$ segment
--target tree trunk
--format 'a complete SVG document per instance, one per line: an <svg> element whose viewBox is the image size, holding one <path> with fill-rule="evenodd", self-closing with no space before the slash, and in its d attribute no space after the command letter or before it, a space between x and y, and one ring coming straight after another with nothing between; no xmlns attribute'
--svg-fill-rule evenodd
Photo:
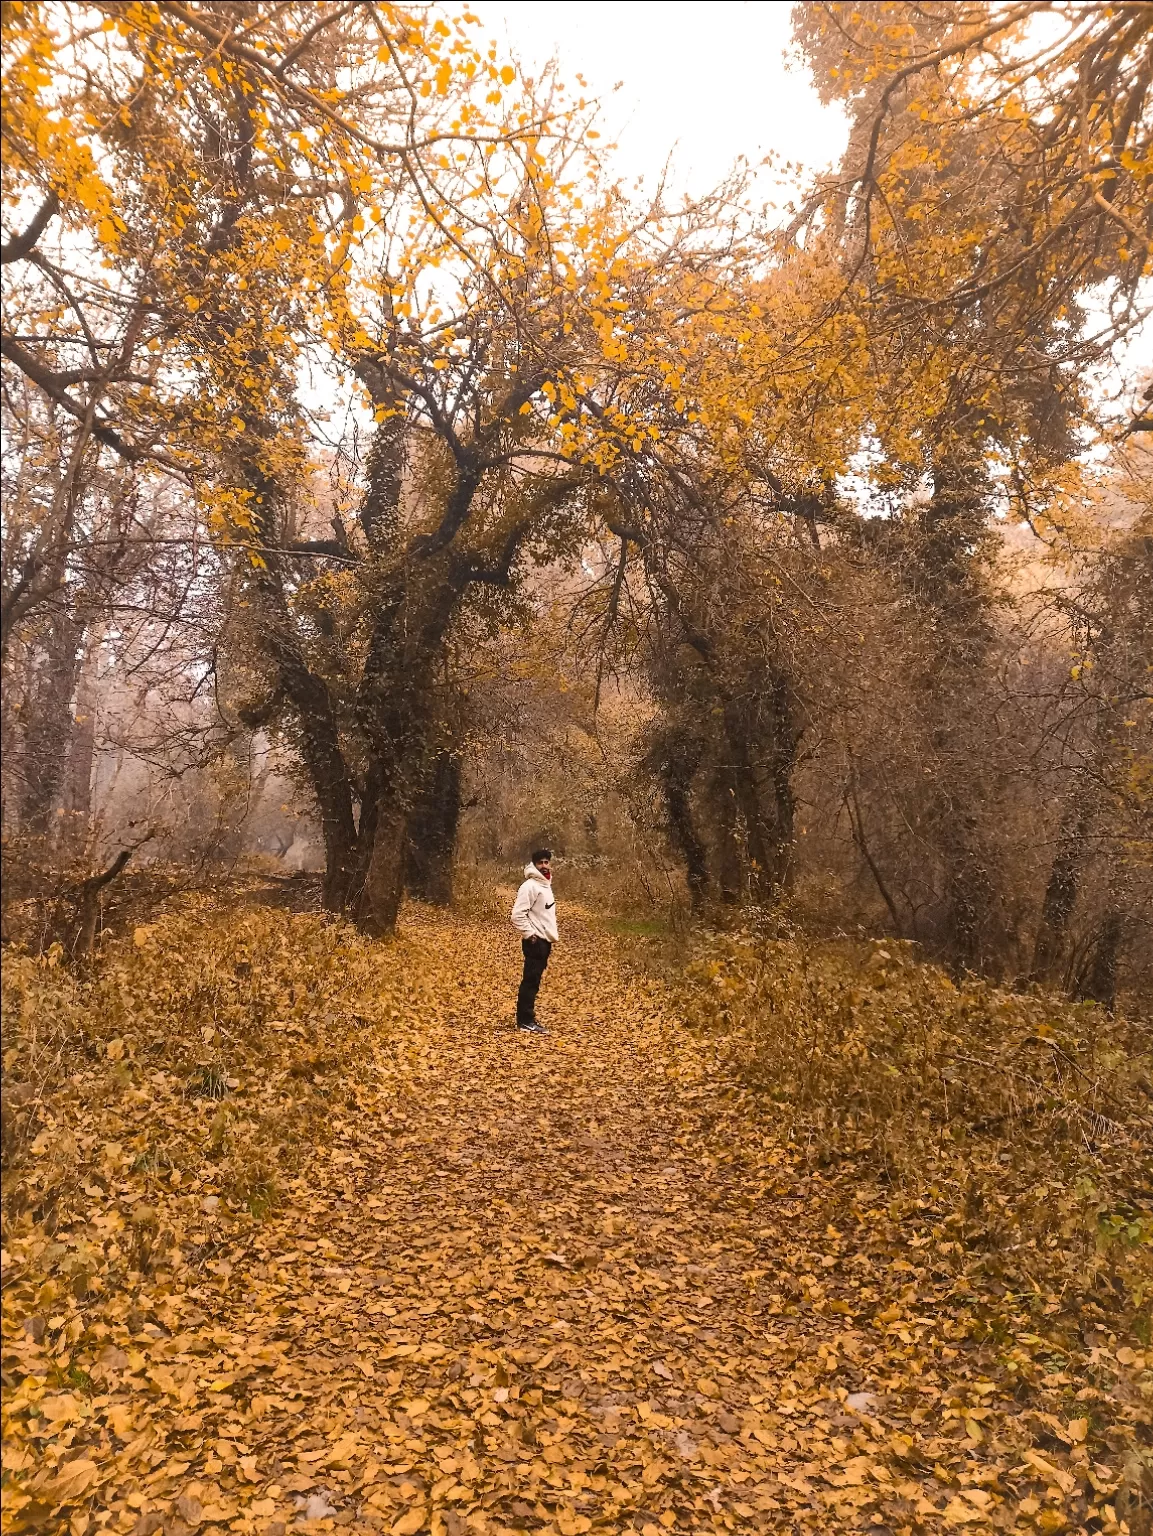
<svg viewBox="0 0 1153 1536"><path fill-rule="evenodd" d="M946 873L946 896L949 904L951 947L956 965L962 970L980 971L986 959L986 926L994 904L993 882L979 850L972 845L970 828L957 826L945 845Z"/></svg>
<svg viewBox="0 0 1153 1536"><path fill-rule="evenodd" d="M343 911L348 903L356 868L357 830L354 818L352 783L340 744L331 695L326 682L308 669L293 632L281 583L271 568L254 576L266 621L265 633L269 655L278 667L280 687L291 702L299 721L302 757L318 808L325 851L324 907L331 912Z"/></svg>
<svg viewBox="0 0 1153 1536"><path fill-rule="evenodd" d="M1078 998L1095 1001L1110 1010L1115 1009L1120 956L1125 924L1123 913L1111 898L1093 941L1086 970L1076 990Z"/></svg>
<svg viewBox="0 0 1153 1536"><path fill-rule="evenodd" d="M371 830L371 849L367 857L363 883L353 914L358 927L369 937L378 938L393 934L398 917L404 888L406 834L406 819L403 810L395 800L382 801L378 806Z"/></svg>
<svg viewBox="0 0 1153 1536"><path fill-rule="evenodd" d="M421 580L400 576L378 609L358 689L359 719L374 760L371 784L376 817L370 846L362 849L363 885L353 908L358 926L374 937L393 931L399 911L411 849L410 826L428 816L420 841L425 844L429 863L441 866L430 877L430 900L451 901L451 862L460 810L460 767L451 746L437 747L436 720L445 700L437 685L445 634L467 582L466 568L449 562L423 571Z"/></svg>
<svg viewBox="0 0 1153 1536"><path fill-rule="evenodd" d="M783 678L773 677L767 688L757 690L748 704L732 698L726 701L724 715L727 737L732 754L736 797L744 820L749 861L749 883L752 900L771 906L792 884L795 805L791 782L799 739L793 724L788 685Z"/></svg>
<svg viewBox="0 0 1153 1536"><path fill-rule="evenodd" d="M1068 810L1062 824L1042 906L1041 917L1035 943L1031 971L1032 980L1045 981L1054 979L1065 947L1070 919L1077 902L1092 818L1092 803L1084 785L1075 790L1076 804Z"/></svg>
<svg viewBox="0 0 1153 1536"><path fill-rule="evenodd" d="M857 787L855 764L850 756L850 765L847 783L845 804L848 812L852 837L868 868L893 922L895 932L900 935L904 929L898 908L866 837L862 812Z"/></svg>
<svg viewBox="0 0 1153 1536"><path fill-rule="evenodd" d="M306 760L310 769L320 815L325 854L325 874L323 888L323 901L326 911L339 912L346 908L355 865L357 838L352 812L351 798L341 778L334 780L316 771L315 759L306 751Z"/></svg>
<svg viewBox="0 0 1153 1536"><path fill-rule="evenodd" d="M461 807L461 764L459 755L447 748L436 753L424 777L407 822L406 884L410 893L418 899L440 906L451 906L453 865Z"/></svg>
<svg viewBox="0 0 1153 1536"><path fill-rule="evenodd" d="M23 788L21 799L22 822L26 831L37 837L47 837L69 754L73 729L72 698L76 684L83 630L63 605L52 616L36 666L36 673L30 693L24 739Z"/></svg>
<svg viewBox="0 0 1153 1536"><path fill-rule="evenodd" d="M646 756L646 765L661 784L672 840L684 861L691 906L695 912L702 907L709 893L710 879L707 850L697 830L692 805L692 782L704 753L704 739L693 727L693 722L685 716L671 718L654 740Z"/></svg>
<svg viewBox="0 0 1153 1536"><path fill-rule="evenodd" d="M722 902L729 906L739 904L744 890L743 872L744 866L741 851L742 835L737 812L737 800L729 772L722 768L714 778L713 793L717 809L719 834L717 852L718 883Z"/></svg>
<svg viewBox="0 0 1153 1536"><path fill-rule="evenodd" d="M795 873L795 797L792 784L800 738L794 715L792 692L787 679L783 675L773 677L769 698L772 722L770 746L770 764L773 796L777 863L774 872L774 881L780 892L792 891Z"/></svg>
<svg viewBox="0 0 1153 1536"><path fill-rule="evenodd" d="M266 765L260 775L253 774L254 738L249 734L239 741L233 740L225 747L223 759L218 765L216 785L217 797L213 855L223 863L233 864L239 859L243 850L249 819L269 771Z"/></svg>
<svg viewBox="0 0 1153 1536"><path fill-rule="evenodd" d="M744 712L727 706L725 718L728 739L733 755L733 785L736 803L743 819L749 894L754 902L761 903L772 899L772 866L775 862L772 833L763 813L758 773L750 752L749 723L744 717Z"/></svg>
<svg viewBox="0 0 1153 1536"><path fill-rule="evenodd" d="M691 906L694 911L699 911L707 900L710 882L706 850L697 832L692 812L690 783L675 762L667 762L662 776L669 822L676 842L684 859Z"/></svg>
<svg viewBox="0 0 1153 1536"><path fill-rule="evenodd" d="M103 890L116 879L132 857L133 849L123 849L105 870L80 882L58 903L57 924L61 933L61 941L66 954L71 959L89 958L94 952ZM72 909L65 920L61 921L61 910L70 904Z"/></svg>
<svg viewBox="0 0 1153 1536"><path fill-rule="evenodd" d="M96 754L97 699L98 683L98 647L90 634L80 672L73 715L72 737L64 799L64 813L61 842L62 852L69 858L79 857L86 846L92 814L92 785Z"/></svg>
<svg viewBox="0 0 1153 1536"><path fill-rule="evenodd" d="M280 557L276 553L282 538L276 515L283 501L281 490L255 459L238 466L252 496L251 509L257 531L268 554L256 565L244 566L244 586L257 618L256 635L276 670L279 695L288 700L299 722L301 753L319 812L326 860L323 900L326 909L335 913L346 909L356 868L357 831L353 809L353 783L342 751L332 692L324 678L309 668L287 599Z"/></svg>
<svg viewBox="0 0 1153 1536"><path fill-rule="evenodd" d="M393 413L377 428L368 460L368 486L360 511L361 528L372 556L371 630L351 710L341 711L341 694L309 666L306 642L296 629L285 586L277 512L284 498L256 461L246 466L264 558L247 579L259 596L260 640L278 670L276 698L286 702L300 721L302 754L320 811L326 858L325 903L330 909L350 911L362 931L377 937L394 929L403 891L407 847L406 824L427 755L445 634L471 582L504 583L529 524L517 524L488 561L451 544L467 517L483 473L484 456L458 451L454 479L437 534L418 534L403 548L399 503L404 477L404 418ZM393 401L387 374L366 363L358 370L378 406ZM459 812L459 783L442 792L439 837L446 838ZM354 817L355 761L370 762L362 795L359 828ZM344 756L350 737L354 756Z"/></svg>

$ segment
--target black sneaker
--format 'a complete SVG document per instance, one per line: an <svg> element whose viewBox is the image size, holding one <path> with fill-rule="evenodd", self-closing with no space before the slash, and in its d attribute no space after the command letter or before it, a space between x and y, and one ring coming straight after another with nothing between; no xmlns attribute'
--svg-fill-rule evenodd
<svg viewBox="0 0 1153 1536"><path fill-rule="evenodd" d="M534 1019L526 1022L518 1022L516 1027L519 1032L539 1035L543 1035L548 1033L547 1029Z"/></svg>

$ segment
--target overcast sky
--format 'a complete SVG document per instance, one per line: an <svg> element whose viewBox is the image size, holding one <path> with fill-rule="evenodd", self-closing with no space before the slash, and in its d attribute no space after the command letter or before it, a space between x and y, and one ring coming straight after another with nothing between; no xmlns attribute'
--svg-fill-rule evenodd
<svg viewBox="0 0 1153 1536"><path fill-rule="evenodd" d="M740 155L755 163L768 153L812 169L828 166L841 151L846 129L840 110L821 106L802 66L787 67L785 57L790 45L790 5L772 0L672 0L475 0L473 10L496 37L505 41L530 74L555 54L568 85L580 74L603 105L603 135L620 146L614 159L622 176L654 182L672 151L675 187L697 194L719 182ZM760 182L765 199L775 196L772 181L765 176Z"/></svg>

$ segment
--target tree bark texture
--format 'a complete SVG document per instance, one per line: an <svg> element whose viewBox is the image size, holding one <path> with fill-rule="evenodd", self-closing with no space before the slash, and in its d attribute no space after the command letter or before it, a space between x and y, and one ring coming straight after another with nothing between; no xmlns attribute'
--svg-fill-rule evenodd
<svg viewBox="0 0 1153 1536"><path fill-rule="evenodd" d="M98 708L98 646L90 632L80 670L73 712L71 740L63 805L64 812L61 845L66 857L79 857L86 846L92 815L92 787L96 756L96 739Z"/></svg>
<svg viewBox="0 0 1153 1536"><path fill-rule="evenodd" d="M1095 1001L1111 1011L1115 1008L1122 947L1125 929L1125 916L1115 901L1110 900L1092 941L1087 964L1075 992L1080 999Z"/></svg>
<svg viewBox="0 0 1153 1536"><path fill-rule="evenodd" d="M462 801L461 790L461 762L459 753L442 747L433 756L422 777L407 823L406 884L411 895L435 905L451 905L453 890L452 873Z"/></svg>
<svg viewBox="0 0 1153 1536"><path fill-rule="evenodd" d="M718 768L711 780L711 794L716 809L718 833L717 844L717 876L722 902L728 905L738 905L743 895L745 860L742 855L743 836L739 821L736 794L730 770L725 766Z"/></svg>
<svg viewBox="0 0 1153 1536"><path fill-rule="evenodd" d="M26 831L37 838L49 835L53 815L68 763L73 734L72 700L79 669L83 630L63 604L52 615L34 663L35 669L27 700L22 769L21 820Z"/></svg>
<svg viewBox="0 0 1153 1536"><path fill-rule="evenodd" d="M943 854L945 862L945 891L950 921L950 948L955 965L961 970L980 971L987 957L986 933L995 903L994 883L976 838L975 819L958 807L953 807L943 842Z"/></svg>
<svg viewBox="0 0 1153 1536"><path fill-rule="evenodd" d="M773 675L741 696L730 695L725 701L723 718L731 756L736 798L744 823L749 867L749 889L754 902L772 905L792 884L795 803L791 783L800 735L795 726L788 681Z"/></svg>
<svg viewBox="0 0 1153 1536"><path fill-rule="evenodd" d="M669 762L663 775L663 785L669 823L675 841L684 859L691 906L694 911L699 911L707 901L710 885L707 851L698 833L693 814L691 794L691 774L687 776L675 762Z"/></svg>
<svg viewBox="0 0 1153 1536"><path fill-rule="evenodd" d="M1039 926L1035 942L1031 970L1032 980L1053 981L1059 971L1066 946L1070 922L1077 903L1093 817L1093 805L1086 786L1079 786L1074 805L1067 808L1060 831L1043 901Z"/></svg>

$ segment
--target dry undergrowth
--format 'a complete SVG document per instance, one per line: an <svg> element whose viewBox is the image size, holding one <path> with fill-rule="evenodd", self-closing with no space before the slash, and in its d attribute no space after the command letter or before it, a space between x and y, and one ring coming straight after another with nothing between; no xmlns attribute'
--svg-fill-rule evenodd
<svg viewBox="0 0 1153 1536"><path fill-rule="evenodd" d="M622 964L602 926L569 920L545 989L555 1035L527 1045L508 1030L517 949L505 922L409 912L402 940L379 947L324 919L251 905L239 892L230 904L195 896L105 948L88 970L12 954L5 965L5 1528L14 1532L283 1536L283 1528L442 1536L643 1531L1075 1532L1149 1530L1149 1068L1142 1030L1093 1011L951 983L897 949L780 945L734 934L704 940L676 984Z"/></svg>
<svg viewBox="0 0 1153 1536"><path fill-rule="evenodd" d="M699 943L685 980L685 1014L696 1026L719 1036L734 1077L743 1086L741 1116L771 1119L795 1148L802 1167L817 1176L839 1251L853 1254L851 1275L841 1287L820 1287L824 1303L878 1318L893 1346L894 1375L932 1333L942 1333L937 1369L947 1379L950 1358L985 1372L983 1398L956 1396L945 1416L977 1444L988 1408L1024 1412L1048 1427L1051 1447L1073 1451L1085 1478L1080 1513L1088 1519L1097 1492L1112 1498L1088 1528L1109 1528L1113 1513L1135 1533L1153 1530L1153 1340L1153 1031L1092 1006L1004 991L975 980L959 986L900 942L806 944L743 933L713 934ZM1065 1530L1065 1512L1038 1509L1042 1529Z"/></svg>

